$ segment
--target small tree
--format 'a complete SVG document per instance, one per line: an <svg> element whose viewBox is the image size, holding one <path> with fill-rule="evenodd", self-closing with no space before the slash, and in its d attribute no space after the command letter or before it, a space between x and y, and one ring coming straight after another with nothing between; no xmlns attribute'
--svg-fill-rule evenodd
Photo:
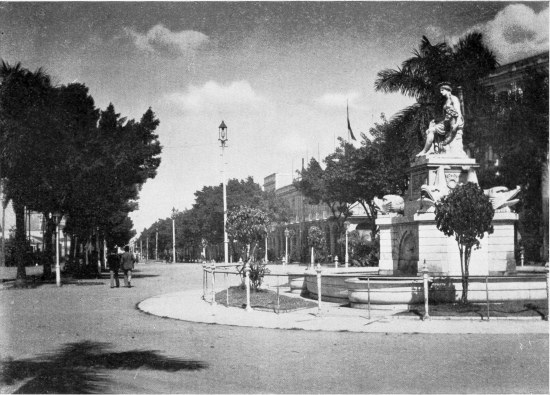
<svg viewBox="0 0 550 395"><path fill-rule="evenodd" d="M309 228L307 237L308 245L311 249L312 257L311 263L314 264L314 250L321 251L325 248L326 244L324 233L318 226L313 226Z"/></svg>
<svg viewBox="0 0 550 395"><path fill-rule="evenodd" d="M436 203L435 208L435 219L437 224L437 228L447 236L454 236L459 248L463 290L461 299L461 303L468 303L468 295L469 266L472 247L479 246L479 239L483 238L485 233L491 234L493 231L492 221L494 214L494 210L488 198L477 184L469 182L455 188L446 196Z"/></svg>
<svg viewBox="0 0 550 395"><path fill-rule="evenodd" d="M229 211L227 218L227 232L230 238L246 246L246 253L244 261L251 262L250 269L251 267L250 278L252 282L252 286L255 290L260 286L263 279L263 275L269 271L264 264L253 262L254 252L258 244L267 234L267 228L270 222L267 213L259 209L246 206L241 206L237 209ZM238 271L244 276L244 264Z"/></svg>

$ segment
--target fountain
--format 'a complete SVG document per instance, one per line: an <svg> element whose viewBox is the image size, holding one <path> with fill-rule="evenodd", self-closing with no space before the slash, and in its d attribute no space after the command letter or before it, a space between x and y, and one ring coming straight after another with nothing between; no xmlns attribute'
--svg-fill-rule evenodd
<svg viewBox="0 0 550 395"><path fill-rule="evenodd" d="M402 304L423 302L422 281L418 276L421 266L425 264L431 278L449 278L457 295L462 292L460 258L457 244L454 238L445 236L435 225L435 203L458 185L468 182L478 183L476 169L480 166L464 152L462 145L462 122L453 123L452 119L441 128L448 135L430 137L430 129L437 127L434 122L429 127L426 148L411 162L408 191L405 196L388 195L374 201L378 207L378 217L376 222L380 229L380 257L377 274L352 272L345 269L325 270L322 285L323 299L330 301L349 302L352 307L362 308L369 304ZM495 211L493 222L494 232L480 240L480 247L472 250L470 262L470 277L469 300L473 302L486 300L488 293L492 301L499 301L519 299L546 299L546 281L543 277L531 278L517 273L515 258L515 223L519 216L510 209L520 201L515 198L520 191L520 187L510 190L502 185L483 191L489 197ZM317 295L315 276L306 274L304 281L309 293ZM455 116L462 117L459 111Z"/></svg>

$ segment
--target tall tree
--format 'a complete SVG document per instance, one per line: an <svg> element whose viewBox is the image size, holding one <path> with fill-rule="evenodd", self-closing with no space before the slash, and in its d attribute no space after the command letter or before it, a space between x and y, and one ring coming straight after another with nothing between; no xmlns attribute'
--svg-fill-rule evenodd
<svg viewBox="0 0 550 395"><path fill-rule="evenodd" d="M7 199L12 200L16 218L15 251L15 258L17 265L17 283L24 282L26 277L25 270L27 246L26 242L24 214L25 207L32 208L39 206L40 192L44 190L45 182L50 166L55 165L57 148L55 135L49 134L52 123L51 110L53 90L50 79L41 69L31 72L21 67L20 62L13 67L3 61L0 67L0 136L2 177L5 181L5 191Z"/></svg>

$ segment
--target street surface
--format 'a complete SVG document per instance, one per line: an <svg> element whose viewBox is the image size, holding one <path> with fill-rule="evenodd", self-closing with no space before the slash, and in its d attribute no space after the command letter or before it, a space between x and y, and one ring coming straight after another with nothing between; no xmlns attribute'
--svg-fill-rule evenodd
<svg viewBox="0 0 550 395"><path fill-rule="evenodd" d="M153 263L137 265L132 288L110 288L107 276L99 280L89 280L57 287L53 283L27 289L0 288L0 356L3 362L1 393L374 393L549 393L549 342L547 334L514 334L510 335L357 333L266 329L202 324L173 320L146 314L135 308L139 302L155 295L202 287L201 265L195 264L176 264Z"/></svg>

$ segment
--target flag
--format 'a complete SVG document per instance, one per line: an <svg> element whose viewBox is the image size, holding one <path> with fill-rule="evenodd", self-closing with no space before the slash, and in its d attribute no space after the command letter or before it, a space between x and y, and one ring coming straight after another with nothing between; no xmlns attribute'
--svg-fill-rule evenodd
<svg viewBox="0 0 550 395"><path fill-rule="evenodd" d="M349 115L349 108L347 104L347 125L349 134L351 137L351 139L356 140L355 136L354 135L350 124Z"/></svg>

